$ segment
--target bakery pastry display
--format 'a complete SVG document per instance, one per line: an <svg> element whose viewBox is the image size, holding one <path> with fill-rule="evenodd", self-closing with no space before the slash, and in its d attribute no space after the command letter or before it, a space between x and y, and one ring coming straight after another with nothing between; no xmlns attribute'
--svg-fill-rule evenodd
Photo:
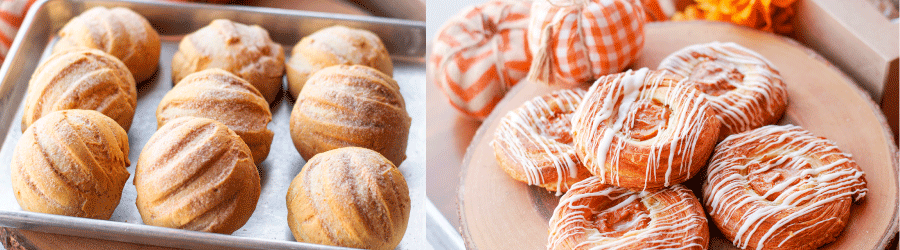
<svg viewBox="0 0 900 250"><path fill-rule="evenodd" d="M685 82L697 88L709 102L722 126L718 140L722 140L729 135L776 123L784 112L788 103L786 86L778 70L762 56L735 43L712 42L705 44L699 44L686 47L666 57L659 65L659 69L687 78Z"/></svg>
<svg viewBox="0 0 900 250"><path fill-rule="evenodd" d="M538 97L526 102L518 108L509 112L502 118L491 143L499 165L514 179L545 188L550 191L556 191L557 196L568 190L571 185L592 175L581 163L572 145L571 115L580 103L585 91L580 89L562 90Z"/></svg>
<svg viewBox="0 0 900 250"><path fill-rule="evenodd" d="M144 147L138 160L133 181L137 192L136 205L144 223L150 225L190 230L229 234L243 226L254 211L260 194L260 177L248 147L240 138L224 124L208 118L183 117L169 121L157 130Z"/></svg>
<svg viewBox="0 0 900 250"><path fill-rule="evenodd" d="M815 249L836 239L849 220L851 202L861 200L867 192L865 175L849 155L841 152L833 142L816 136L800 127L792 125L779 126L771 125L729 136L718 145L708 167L707 178L703 186L704 203L712 219L725 236L741 249Z"/></svg>
<svg viewBox="0 0 900 250"><path fill-rule="evenodd" d="M350 28L338 25L319 30L301 39L292 49L291 57L286 64L286 71L289 89L292 97L297 97L306 82L313 73L328 66L339 65L364 65L376 69L389 76L393 75L393 64L385 46L377 35L367 30Z"/></svg>
<svg viewBox="0 0 900 250"><path fill-rule="evenodd" d="M126 168L130 163L128 158L129 150L128 137L125 130L109 117L92 110L63 110L50 113L38 120L25 131L15 147L10 166L10 178L15 197L22 209L26 211L73 216L97 219L109 219L119 203L123 188L130 175Z"/></svg>
<svg viewBox="0 0 900 250"><path fill-rule="evenodd" d="M495 0L469 7L456 14L442 26L432 44L431 55L427 62L427 73L429 80L439 86L453 107L466 115L480 120L485 119L508 90L526 76L531 63L531 54L528 48L526 33L531 1L501 0Z"/></svg>
<svg viewBox="0 0 900 250"><path fill-rule="evenodd" d="M273 102L281 90L284 70L284 55L283 48L278 44L272 41L267 31L256 25L249 26L223 19L217 19L206 26L184 37L180 43L178 51L174 55L172 61L172 71L173 83L178 83L189 74L210 68L219 68L230 72L251 83L263 96L269 103Z"/></svg>
<svg viewBox="0 0 900 250"><path fill-rule="evenodd" d="M590 177L574 185L561 199L550 220L549 229L548 249L706 249L709 239L709 231L706 218L700 203L690 190L681 185L677 185L653 191L640 192L605 184L597 177Z"/></svg>
<svg viewBox="0 0 900 250"><path fill-rule="evenodd" d="M395 165L399 166L406 157L406 148L411 120L405 108L405 102L396 81L375 69L359 65L350 66L344 65L337 65L320 70L309 79L300 93L292 110L290 120L291 137L296 148L305 159L311 159L314 155L337 148L354 146L372 149L382 154Z"/></svg>
<svg viewBox="0 0 900 250"><path fill-rule="evenodd" d="M634 189L652 189L670 186L685 181L697 173L705 164L715 145L720 125L708 103L704 98L697 98L697 91L685 84L679 84L675 76L643 68L638 70L601 77L590 89L572 116L573 143L576 153L590 172L599 177L602 183Z"/></svg>
<svg viewBox="0 0 900 250"><path fill-rule="evenodd" d="M43 116L51 112L59 110L75 109L96 110L111 118L127 131L130 127L135 111L137 97L134 79L126 66L118 59L100 50L81 48L76 48L51 55L47 60L39 65L30 78L27 94L24 100L24 107L21 130L25 131L30 125Z"/></svg>
<svg viewBox="0 0 900 250"><path fill-rule="evenodd" d="M406 230L410 212L410 199L407 184L402 174L394 164L377 152L368 149L356 147L345 147L318 154L309 160L298 175L291 182L286 198L288 213L288 224L296 241L356 248L394 250L403 237Z"/></svg>
<svg viewBox="0 0 900 250"><path fill-rule="evenodd" d="M268 156L274 133L266 127L272 118L268 103L256 89L248 82L226 71L219 69L207 69L190 75L183 79L163 97L158 106L156 113L158 127L162 127L168 122L177 118L190 116L210 118L226 125L244 141L250 149L255 163L259 164Z"/></svg>
<svg viewBox="0 0 900 250"><path fill-rule="evenodd" d="M533 2L528 29L528 46L534 58L528 74L529 81L556 85L562 84L573 85L590 82L604 75L619 72L635 59L643 47L645 15L640 3L635 0L543 0Z"/></svg>
<svg viewBox="0 0 900 250"><path fill-rule="evenodd" d="M142 82L153 76L157 69L161 48L159 35L156 31L144 17L129 9L120 7L110 9L99 7L94 7L71 19L59 32L59 39L53 49L54 53L79 47L98 49L117 57L127 66L136 82Z"/></svg>

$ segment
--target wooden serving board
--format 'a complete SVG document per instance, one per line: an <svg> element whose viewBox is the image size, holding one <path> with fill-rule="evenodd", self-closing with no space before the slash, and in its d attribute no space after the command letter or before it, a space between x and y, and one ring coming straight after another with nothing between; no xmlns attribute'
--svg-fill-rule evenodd
<svg viewBox="0 0 900 250"><path fill-rule="evenodd" d="M852 80L814 52L789 39L724 23L696 21L682 22L649 23L645 26L646 40L642 55L634 64L633 68L647 67L655 69L660 61L669 54L689 45L714 41L735 42L761 54L772 62L780 71L788 87L789 105L780 124L794 124L804 127L815 134L835 141L844 152L850 153L866 174L869 191L864 201L852 207L850 223L839 238L822 249L883 249L897 229L898 191L897 150L883 116L875 104ZM559 199L554 194L512 179L498 166L490 142L501 117L524 102L558 88L535 84L522 83L513 88L480 128L468 149L463 165L462 180L459 190L459 209L463 236L469 249L546 249L549 218ZM710 249L735 249L710 220ZM685 183L699 194L700 180L695 178Z"/></svg>

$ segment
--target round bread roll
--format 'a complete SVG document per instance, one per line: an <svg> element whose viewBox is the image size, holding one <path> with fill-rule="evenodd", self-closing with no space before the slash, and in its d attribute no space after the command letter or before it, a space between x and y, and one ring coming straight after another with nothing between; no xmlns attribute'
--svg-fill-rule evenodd
<svg viewBox="0 0 900 250"><path fill-rule="evenodd" d="M240 137L223 124L208 118L183 117L169 121L153 135L142 150L135 171L134 183L137 192L136 205L144 223L150 225L199 231L230 234L245 224L254 211L260 194L260 179L249 149Z"/></svg>
<svg viewBox="0 0 900 250"><path fill-rule="evenodd" d="M377 152L368 149L356 147L346 147L319 154L309 160L302 170L292 181L286 197L288 212L288 224L296 240L303 242L369 249L393 249L399 244L406 230L410 211L410 199L407 184L403 176L396 166Z"/></svg>
<svg viewBox="0 0 900 250"><path fill-rule="evenodd" d="M209 118L224 123L230 129L240 136L250 149L255 163L260 164L268 155L273 137L273 132L265 126L273 119L267 102L257 90L248 82L226 71L219 69L208 69L189 75L183 79L162 98L156 113L158 127L162 127L169 121L180 117L191 116Z"/></svg>
<svg viewBox="0 0 900 250"><path fill-rule="evenodd" d="M94 7L69 21L59 32L60 39L53 48L54 53L78 47L84 47L98 49L117 57L128 67L136 82L142 82L150 78L157 70L161 47L159 35L156 31L144 17L129 9L120 7L109 9L102 7Z"/></svg>
<svg viewBox="0 0 900 250"><path fill-rule="evenodd" d="M270 39L267 31L256 25L249 26L223 19L217 19L206 26L184 37L179 45L179 49L174 55L172 61L172 72L173 82L177 84L189 74L210 68L219 68L230 72L250 82L263 96L270 103L274 101L281 89L284 70L284 54L281 46Z"/></svg>
<svg viewBox="0 0 900 250"><path fill-rule="evenodd" d="M43 116L51 112L59 110L75 109L96 110L111 118L127 131L130 127L134 115L137 97L134 79L128 69L120 60L100 50L81 48L66 51L52 55L35 70L29 83L22 121L22 130L25 131L30 125Z"/></svg>
<svg viewBox="0 0 900 250"><path fill-rule="evenodd" d="M377 35L367 30L349 28L344 26L333 26L313 33L303 38L293 48L291 57L286 65L287 80L292 97L297 97L309 77L317 71L328 66L339 65L365 65L376 69L389 76L393 74L393 65L385 46Z"/></svg>
<svg viewBox="0 0 900 250"><path fill-rule="evenodd" d="M291 134L295 147L305 159L310 159L316 154L338 148L353 146L368 148L379 152L398 167L406 157L405 153L411 120L405 108L405 104L397 83L390 77L374 69L364 66L337 65L320 70L311 77L299 95L291 113L290 124Z"/></svg>
<svg viewBox="0 0 900 250"><path fill-rule="evenodd" d="M64 110L50 113L36 122L24 132L14 151L10 168L11 183L16 199L23 210L35 212L99 219L109 219L119 203L123 188L130 175L126 168L130 165L128 157L129 151L128 137L125 130L113 120L96 111L88 110Z"/></svg>

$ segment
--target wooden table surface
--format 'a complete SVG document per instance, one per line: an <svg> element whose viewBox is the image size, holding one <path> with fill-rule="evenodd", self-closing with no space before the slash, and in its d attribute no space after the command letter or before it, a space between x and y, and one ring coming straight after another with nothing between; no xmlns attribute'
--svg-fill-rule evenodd
<svg viewBox="0 0 900 250"><path fill-rule="evenodd" d="M2 248L13 250L23 249L64 249L68 250L85 249L99 250L110 249L174 249L161 247L95 239L39 232L27 230L7 228L0 227L0 243L2 243ZM290 9L325 12L358 15L373 15L370 12L358 6L343 0L294 1L292 0L250 0L243 2L247 5L265 7Z"/></svg>

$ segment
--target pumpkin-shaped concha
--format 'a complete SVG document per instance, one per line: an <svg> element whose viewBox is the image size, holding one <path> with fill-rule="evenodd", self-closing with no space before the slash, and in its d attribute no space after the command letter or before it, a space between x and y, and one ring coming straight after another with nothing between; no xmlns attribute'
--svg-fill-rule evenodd
<svg viewBox="0 0 900 250"><path fill-rule="evenodd" d="M128 157L129 151L128 137L125 130L109 117L92 110L64 110L50 113L38 120L24 132L14 151L10 168L10 176L15 197L22 209L28 211L100 219L109 219L119 203L124 186L130 175L126 168L130 165Z"/></svg>
<svg viewBox="0 0 900 250"><path fill-rule="evenodd" d="M544 83L551 85L574 85L590 82L604 75L619 72L636 59L644 44L644 25L646 17L641 3L637 0L539 0L532 3L530 23L528 29L528 45L534 57L528 76L529 81Z"/></svg>
<svg viewBox="0 0 900 250"><path fill-rule="evenodd" d="M267 102L257 90L248 82L226 71L219 69L207 69L187 76L165 95L158 106L156 114L158 127L162 127L167 122L180 117L190 116L210 118L226 125L233 131L240 136L250 149L256 165L260 163L268 156L274 133L267 128L267 124L273 119Z"/></svg>
<svg viewBox="0 0 900 250"><path fill-rule="evenodd" d="M405 102L400 92L398 83L390 77L374 69L358 65L351 66L339 65L322 69L310 78L299 95L291 113L290 124L291 136L296 148L304 158L308 160L317 154L337 148L355 146L375 150L399 166L406 157L405 153L411 120L405 108Z"/></svg>
<svg viewBox="0 0 900 250"><path fill-rule="evenodd" d="M161 47L159 35L156 31L144 17L129 9L120 7L109 9L102 7L94 7L69 21L59 32L60 39L53 48L54 53L78 47L84 47L98 49L117 57L128 67L136 82L142 82L150 78L157 70Z"/></svg>
<svg viewBox="0 0 900 250"><path fill-rule="evenodd" d="M508 90L526 76L532 59L527 42L526 31L528 26L530 1L495 0L480 5L472 6L458 13L444 24L434 40L427 68L429 79L440 87L452 106L464 114L480 120L485 119Z"/></svg>
<svg viewBox="0 0 900 250"><path fill-rule="evenodd" d="M137 97L134 79L126 66L118 59L102 51L94 49L77 48L57 53L52 55L35 70L29 83L22 121L22 131L26 130L30 125L43 116L53 111L75 109L95 110L115 120L126 132L130 127L135 111Z"/></svg>
<svg viewBox="0 0 900 250"><path fill-rule="evenodd" d="M170 121L158 129L143 148L135 170L134 184L137 192L136 205L144 223L150 225L199 231L229 234L243 226L255 210L260 193L260 178L249 149L240 137L223 124L208 118L182 117Z"/></svg>
<svg viewBox="0 0 900 250"><path fill-rule="evenodd" d="M322 68L335 65L365 65L376 69L389 76L393 75L393 64L385 46L377 35L369 31L341 26L333 26L315 32L301 39L292 50L292 55L286 65L286 71L289 89L293 98L297 96L310 76Z"/></svg>

